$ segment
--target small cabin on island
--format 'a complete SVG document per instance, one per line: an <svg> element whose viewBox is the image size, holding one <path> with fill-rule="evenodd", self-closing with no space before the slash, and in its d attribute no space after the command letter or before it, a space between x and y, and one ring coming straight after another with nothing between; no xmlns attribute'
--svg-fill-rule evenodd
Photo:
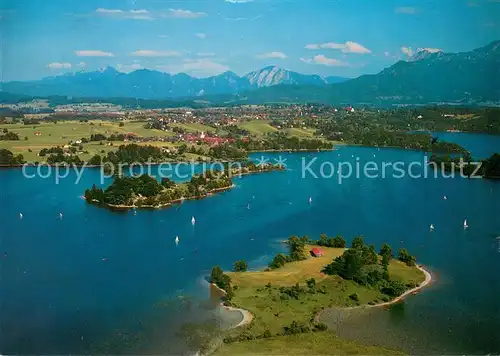
<svg viewBox="0 0 500 356"><path fill-rule="evenodd" d="M318 248L313 248L310 252L313 257L320 257L324 255L324 251L323 253L322 249Z"/></svg>

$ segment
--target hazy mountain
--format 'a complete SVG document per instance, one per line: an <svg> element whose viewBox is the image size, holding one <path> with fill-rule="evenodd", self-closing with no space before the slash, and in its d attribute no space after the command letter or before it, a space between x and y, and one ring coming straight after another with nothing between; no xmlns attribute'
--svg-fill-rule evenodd
<svg viewBox="0 0 500 356"><path fill-rule="evenodd" d="M306 75L282 69L275 66L269 66L257 71L251 72L244 77L247 78L251 85L258 88L271 86L284 84L293 85L315 85L322 86L328 84L326 80L320 76L316 75Z"/></svg>
<svg viewBox="0 0 500 356"><path fill-rule="evenodd" d="M357 78L325 87L315 86L277 86L262 88L256 91L243 93L230 99L241 103L284 102L320 102L332 104L344 104L367 103L379 105L428 103L433 102L477 103L479 102L500 101L500 45L500 41L495 41L488 45L469 52L451 53L422 51L408 61L400 61L378 73L374 75L364 75Z"/></svg>
<svg viewBox="0 0 500 356"><path fill-rule="evenodd" d="M50 77L35 81L3 83L3 91L11 93L38 96L46 96L55 95L81 97L129 97L149 99L189 97L206 95L227 94L238 93L266 86L285 84L303 85L307 84L323 86L333 82L338 82L347 79L338 77L330 77L325 79L316 75L305 75L285 70L275 67L268 67L241 77L232 72L226 72L219 75L207 78L195 78L183 73L172 75L162 72L145 69L138 70L128 73L122 73L111 67L107 67L98 71L69 73L64 75Z"/></svg>

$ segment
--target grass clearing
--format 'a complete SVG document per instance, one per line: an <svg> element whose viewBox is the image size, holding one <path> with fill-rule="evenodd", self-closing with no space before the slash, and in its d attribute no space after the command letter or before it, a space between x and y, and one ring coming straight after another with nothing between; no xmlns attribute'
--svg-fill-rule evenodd
<svg viewBox="0 0 500 356"><path fill-rule="evenodd" d="M279 130L269 124L269 121L263 120L253 120L251 121L247 121L239 123L237 126L248 131L251 134L259 136L267 133L274 132L278 131Z"/></svg>
<svg viewBox="0 0 500 356"><path fill-rule="evenodd" d="M102 134L108 136L112 134L124 134L132 132L141 137L168 137L176 134L171 131L152 130L144 128L146 121L142 120L124 120L121 127L119 121L101 120L91 120L87 122L81 122L78 120L70 120L72 121L44 122L35 125L13 124L4 124L0 125L0 132L4 129L16 133L20 136L20 140L14 141L0 141L0 149L7 149L11 151L15 154L22 154L28 162L41 161L45 160L37 155L42 149L66 145L71 141L75 141L84 138L89 139L92 134ZM90 153L78 155L82 160L86 160L97 154L107 154L107 152L116 150L118 146L128 143L120 142L113 142L113 146L102 145L98 142L91 142L83 145L84 149ZM160 141L156 142L138 143L141 145L151 145L159 147L174 147L174 144Z"/></svg>
<svg viewBox="0 0 500 356"><path fill-rule="evenodd" d="M316 130L314 129L293 128L287 128L282 130L284 132L288 135L297 137L302 138L315 138L314 133L315 135Z"/></svg>
<svg viewBox="0 0 500 356"><path fill-rule="evenodd" d="M215 128L199 123L174 123L169 125L173 127L178 127L183 129L189 132L202 132L200 131L207 132L215 132L216 130Z"/></svg>

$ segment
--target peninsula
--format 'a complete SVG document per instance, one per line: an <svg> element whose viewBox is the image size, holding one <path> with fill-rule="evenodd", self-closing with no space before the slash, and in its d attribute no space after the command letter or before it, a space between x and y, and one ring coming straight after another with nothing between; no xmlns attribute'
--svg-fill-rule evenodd
<svg viewBox="0 0 500 356"><path fill-rule="evenodd" d="M288 239L289 254L277 254L264 272L248 272L244 261L236 262L232 272L224 273L217 265L212 271L211 282L227 292L222 302L229 307L245 310L243 320L237 325L245 327L232 329L224 339L221 347L216 351L216 355L245 354L343 354L347 353L362 354L396 354L400 352L377 347L368 347L338 338L328 330L328 321L321 318L324 308L348 308L385 306L398 301L409 294L413 294L430 282L431 277L421 266L417 266L415 257L410 255L406 249L400 249L395 259L390 245L384 244L377 254L373 245L367 246L361 237L355 237L350 248L346 248L346 241L340 236L332 237L322 234L319 240L293 236Z"/></svg>
<svg viewBox="0 0 500 356"><path fill-rule="evenodd" d="M231 177L235 176L276 171L281 171L285 169L283 165L266 163L257 165L250 161L244 163L237 167L226 166L223 171L208 170L198 175L193 176L190 181L183 183L177 183L168 178L163 178L159 183L155 178L145 174L135 177L128 177L116 176L112 184L103 190L94 184L91 189L86 190L84 196L88 203L113 209L158 208L166 207L184 200L193 199L201 199L219 192L229 190L234 186Z"/></svg>

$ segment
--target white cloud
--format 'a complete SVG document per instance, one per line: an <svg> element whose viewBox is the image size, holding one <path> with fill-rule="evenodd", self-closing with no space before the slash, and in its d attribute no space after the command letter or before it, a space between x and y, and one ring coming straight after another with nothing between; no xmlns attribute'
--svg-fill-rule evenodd
<svg viewBox="0 0 500 356"><path fill-rule="evenodd" d="M417 12L417 8L413 7L397 7L396 9L395 7L395 12L399 14L416 14Z"/></svg>
<svg viewBox="0 0 500 356"><path fill-rule="evenodd" d="M144 57L176 57L180 55L180 53L176 51L165 51L145 50L138 50L130 54L133 56Z"/></svg>
<svg viewBox="0 0 500 356"><path fill-rule="evenodd" d="M100 8L96 9L97 14L98 13L111 14L118 14L123 13L123 10L117 9L113 9Z"/></svg>
<svg viewBox="0 0 500 356"><path fill-rule="evenodd" d="M135 70L142 69L143 69L143 66L141 64L137 63L132 63L134 64L117 64L116 68L120 71L123 72L127 73Z"/></svg>
<svg viewBox="0 0 500 356"><path fill-rule="evenodd" d="M196 55L199 57L211 57L215 56L215 53L211 52L198 52Z"/></svg>
<svg viewBox="0 0 500 356"><path fill-rule="evenodd" d="M225 0L226 2L234 4L245 3L251 2L254 0Z"/></svg>
<svg viewBox="0 0 500 356"><path fill-rule="evenodd" d="M411 47L407 47L403 46L402 48L401 46L401 52L410 57L414 54L413 49L412 51Z"/></svg>
<svg viewBox="0 0 500 356"><path fill-rule="evenodd" d="M283 59L287 58L286 54L282 53L284 52L272 51L274 52L269 52L256 55L256 58L263 59L271 59L269 58Z"/></svg>
<svg viewBox="0 0 500 356"><path fill-rule="evenodd" d="M366 54L371 53L371 50L356 42L348 41L344 43L335 43L331 42L320 44L309 44L304 47L307 49L311 49L315 50L320 49L334 49L339 50L344 53L349 53Z"/></svg>
<svg viewBox="0 0 500 356"><path fill-rule="evenodd" d="M112 57L114 56L113 53L99 50L79 50L75 51L75 54L80 57Z"/></svg>
<svg viewBox="0 0 500 356"><path fill-rule="evenodd" d="M79 62L78 64L75 65L78 67L82 68L86 67L87 63L82 61L83 62Z"/></svg>
<svg viewBox="0 0 500 356"><path fill-rule="evenodd" d="M164 17L183 18L188 19L200 18L201 17L207 16L207 14L202 12L194 12L189 10L177 9L169 9L167 13L163 14L163 18Z"/></svg>
<svg viewBox="0 0 500 356"><path fill-rule="evenodd" d="M149 11L145 9L129 10L114 9L98 8L95 12L101 16L105 16L117 19L125 19L148 20L152 20L154 19L152 15Z"/></svg>
<svg viewBox="0 0 500 356"><path fill-rule="evenodd" d="M310 59L300 58L300 60L306 63L311 64L316 64L330 66L341 67L350 66L349 63L339 60L331 58L329 58L323 55L317 55Z"/></svg>
<svg viewBox="0 0 500 356"><path fill-rule="evenodd" d="M390 57L390 53L386 51L384 53L385 58L386 57Z"/></svg>
<svg viewBox="0 0 500 356"><path fill-rule="evenodd" d="M169 35L163 34L162 34L157 37L164 38L169 38Z"/></svg>
<svg viewBox="0 0 500 356"><path fill-rule="evenodd" d="M201 39L204 39L208 36L204 33L196 33L195 36Z"/></svg>
<svg viewBox="0 0 500 356"><path fill-rule="evenodd" d="M200 59L186 59L183 63L174 65L157 65L156 68L166 71L170 73L190 73L191 75L204 77L205 76L216 75L229 70L230 68L223 64L215 62L210 59L206 58L202 58Z"/></svg>
<svg viewBox="0 0 500 356"><path fill-rule="evenodd" d="M63 62L65 63L54 62L47 65L48 68L53 70L58 69L67 69L72 67L73 66L69 63Z"/></svg>

